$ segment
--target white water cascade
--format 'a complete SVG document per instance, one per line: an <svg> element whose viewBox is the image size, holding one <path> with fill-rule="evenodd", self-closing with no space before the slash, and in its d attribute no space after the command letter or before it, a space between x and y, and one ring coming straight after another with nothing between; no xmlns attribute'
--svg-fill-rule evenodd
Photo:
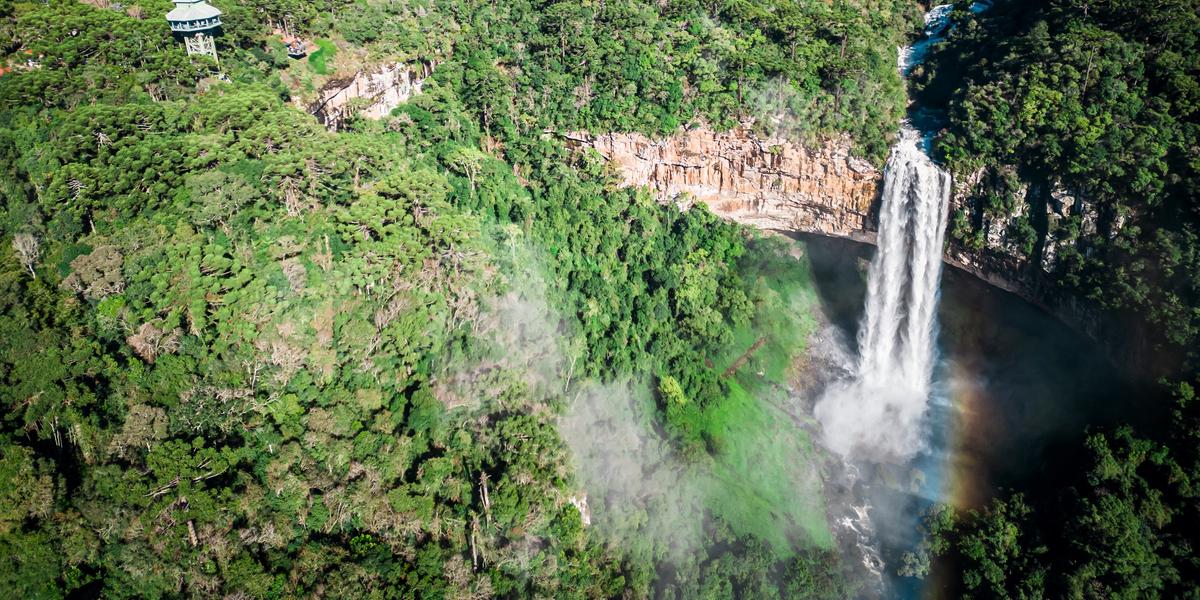
<svg viewBox="0 0 1200 600"><path fill-rule="evenodd" d="M902 462L914 456L922 447L922 420L927 408L934 357L935 314L942 264L941 257L951 184L950 175L936 166L922 150L919 133L905 125L886 165L879 221L877 251L869 267L866 307L859 333L859 359L854 379L832 386L815 406L814 414L822 426L826 446L844 457L882 462Z"/></svg>
<svg viewBox="0 0 1200 600"><path fill-rule="evenodd" d="M855 546L866 571L876 577L879 587L864 592L867 597L920 598L920 587L894 579L897 551L912 550L919 514L941 495L949 398L943 386L934 384L936 316L942 270L942 251L952 184L950 175L934 164L928 155L935 131L941 127L941 115L910 105L910 120L902 123L900 137L886 164L878 226L877 250L869 266L865 307L858 334L858 358L846 379L829 386L814 407L814 416L821 425L823 444L841 458L841 478L835 486L847 494L834 520L838 538ZM897 68L906 77L953 28L951 4L933 6L926 15L924 35L911 46L899 49ZM978 14L991 6L991 0L976 0L968 9Z"/></svg>

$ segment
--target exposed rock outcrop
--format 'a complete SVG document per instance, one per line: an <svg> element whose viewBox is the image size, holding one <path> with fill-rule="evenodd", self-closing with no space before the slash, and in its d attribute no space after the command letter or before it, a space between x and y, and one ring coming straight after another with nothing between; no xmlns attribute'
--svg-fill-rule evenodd
<svg viewBox="0 0 1200 600"><path fill-rule="evenodd" d="M702 127L657 140L638 134L566 134L569 145L577 150L594 150L612 164L626 186L648 186L657 192L661 200L680 202L685 194L705 204L718 216L754 227L795 233L818 234L874 243L882 172L851 154L848 140L830 141L812 150L784 140L757 136L743 127L720 133ZM1024 277L1021 261L1006 250L1011 244L1005 232L1008 221L997 220L988 239L996 244L975 252L958 245L948 244L945 261L999 287L1036 301L1038 286ZM961 193L953 201L952 211L967 205L971 200ZM978 180L966 186L973 189Z"/></svg>
<svg viewBox="0 0 1200 600"><path fill-rule="evenodd" d="M331 130L339 130L352 115L377 119L387 116L394 108L421 92L424 81L432 71L432 65L421 64L394 63L361 70L352 77L331 80L319 92L317 101L310 105L309 110L323 124Z"/></svg>
<svg viewBox="0 0 1200 600"><path fill-rule="evenodd" d="M1055 186L1050 192L1046 209L1048 235L1044 241L1040 263L1042 270L1048 273L1054 272L1058 265L1059 246L1067 241L1062 234L1061 224L1081 207L1081 201L1062 185Z"/></svg>
<svg viewBox="0 0 1200 600"><path fill-rule="evenodd" d="M866 241L874 241L873 209L881 174L871 164L850 155L848 142L829 142L814 151L784 140L758 137L741 127L724 133L701 128L656 141L639 134L567 134L568 143L577 149L593 149L614 165L627 186L650 186L665 200L679 200L685 192L720 216L758 228L815 233Z"/></svg>
<svg viewBox="0 0 1200 600"><path fill-rule="evenodd" d="M1028 214L1031 196L1039 191L1026 184L1020 184L1010 190L1005 184L988 177L983 168L955 182L955 193L951 200L950 213L952 218L959 213L967 215L968 221L975 224L982 236L976 245L969 246L948 233L945 254L946 262L971 273L992 285L1014 293L1036 303L1041 303L1040 283L1029 268L1029 262L1014 234L1017 222ZM1011 194L1017 207L1010 213L990 214L984 207L982 198L988 195Z"/></svg>
<svg viewBox="0 0 1200 600"><path fill-rule="evenodd" d="M1125 215L1104 215L1083 192L1069 187L1056 178L1011 186L1004 190L988 184L981 172L956 181L956 193L952 200L951 212L961 211L983 237L970 244L949 235L945 253L946 262L969 272L990 284L1013 293L1042 308L1070 327L1098 343L1113 362L1135 377L1168 372L1169 358L1155 348L1144 322L1135 314L1119 314L1105 309L1093 300L1071 293L1058 283L1062 253L1067 248L1086 254L1092 251L1091 240L1098 236L1114 238L1126 221ZM984 207L986 196L1013 193L1013 207L998 216L988 215ZM1033 243L1032 250L1019 241L1018 221L1027 217Z"/></svg>

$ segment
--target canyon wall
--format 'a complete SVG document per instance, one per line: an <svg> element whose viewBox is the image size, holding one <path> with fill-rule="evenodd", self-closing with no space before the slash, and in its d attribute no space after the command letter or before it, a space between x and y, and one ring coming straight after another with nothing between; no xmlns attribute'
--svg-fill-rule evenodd
<svg viewBox="0 0 1200 600"><path fill-rule="evenodd" d="M997 180L1019 181L1014 172L1001 168L989 177L982 169L956 182L956 192L951 201L951 215L961 212L976 239L972 244L953 239L945 249L946 262L969 272L992 285L1009 291L1046 310L1068 326L1099 344L1113 362L1132 376L1169 372L1173 361L1168 353L1156 348L1147 334L1146 324L1138 316L1105 311L1095 302L1067 291L1058 283L1060 252L1069 246L1085 254L1091 251L1088 240L1099 233L1111 240L1125 223L1122 217L1102 218L1095 203L1077 190L1072 190L1053 178L1032 183L1004 184ZM986 208L988 199L1011 194L1011 208L993 213ZM1076 223L1077 229L1065 226L1068 221ZM1031 228L1024 235L1021 227Z"/></svg>
<svg viewBox="0 0 1200 600"><path fill-rule="evenodd" d="M610 163L625 186L646 186L656 191L662 201L683 204L694 201L704 202L716 215L750 226L789 233L817 234L875 243L881 171L851 154L849 140L834 140L812 150L781 139L758 136L741 127L723 133L701 127L657 140L638 134L564 134L568 146L578 151L593 150ZM957 182L949 213L962 212L981 222L985 234L980 244L971 247L950 240L943 255L945 262L1047 310L1074 329L1106 345L1115 360L1127 361L1126 350L1107 342L1122 336L1110 330L1095 305L1058 291L1052 280L1058 242L1052 234L1038 239L1034 253L1022 250L1013 229L1019 212L995 219L984 214L977 196L982 184L977 177ZM1035 217L1052 224L1073 214L1081 215L1085 226L1095 222L1094 210L1085 199L1052 185L1046 190L1023 188L1022 195L1044 195L1046 202L1029 196L1024 203L1046 213Z"/></svg>
<svg viewBox="0 0 1200 600"><path fill-rule="evenodd" d="M815 233L864 241L874 241L873 209L881 174L871 164L851 156L847 142L832 142L811 150L784 140L757 137L741 127L724 133L701 128L656 141L639 134L566 134L569 146L596 151L614 166L626 186L651 186L663 200L678 200L685 192L697 201L704 202L714 213L737 222L763 229Z"/></svg>
<svg viewBox="0 0 1200 600"><path fill-rule="evenodd" d="M309 106L309 112L317 117L318 121L331 130L341 129L347 119L354 115L377 119L387 116L396 107L421 92L424 81L433 69L432 65L421 64L394 63L374 66L360 71L351 77L332 80L323 86L316 101Z"/></svg>
<svg viewBox="0 0 1200 600"><path fill-rule="evenodd" d="M840 237L868 243L875 242L877 209L882 173L871 164L851 155L849 140L834 140L812 150L785 140L756 136L743 127L720 133L702 127L657 140L638 134L566 134L567 143L576 150L594 150L613 166L625 186L647 186L656 191L662 201L681 201L684 192L723 218L763 229ZM988 236L987 247L974 251L950 243L945 254L946 262L974 274L992 284L1036 301L1039 283L1023 275L1028 263L1007 250L1012 243L1002 234ZM965 194L957 194L952 201L951 213L971 203Z"/></svg>

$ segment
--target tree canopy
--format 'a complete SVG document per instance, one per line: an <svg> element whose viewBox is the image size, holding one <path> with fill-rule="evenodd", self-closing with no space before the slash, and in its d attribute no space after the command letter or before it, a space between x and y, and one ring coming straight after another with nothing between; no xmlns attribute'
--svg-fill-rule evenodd
<svg viewBox="0 0 1200 600"><path fill-rule="evenodd" d="M780 244L756 239L705 211L659 204L643 190L618 189L596 156L571 154L551 132L585 128L667 132L701 119L723 126L785 106L805 108L793 125L815 136L850 130L866 151L880 156L903 99L889 55L913 11L893 2L867 13L858 3L641 2L213 2L224 12L219 67L205 57L187 57L160 17L170 4L159 0L112 6L54 0L44 4L0 2L0 48L9 71L0 76L0 232L0 496L0 587L22 597L494 597L729 596L843 597L848 591L819 510L815 526L796 508L764 527L764 508L796 491L787 476L743 481L735 465L755 460L777 439L761 436L787 415L748 398L744 386L775 387L809 325L798 307L812 293ZM646 418L646 446L664 483L692 470L737 481L733 491L689 514L704 541L700 552L677 554L642 509L608 510L602 483L584 490L559 423L590 381L639 388L629 405ZM436 66L420 94L381 121L354 119L335 134L294 105L327 75L308 63L290 63L269 31L275 27L332 40L340 51L325 67L380 57ZM597 522L616 522L614 537L588 526L587 491ZM802 452L810 440L796 432L778 442ZM763 353L734 361L758 338Z"/></svg>

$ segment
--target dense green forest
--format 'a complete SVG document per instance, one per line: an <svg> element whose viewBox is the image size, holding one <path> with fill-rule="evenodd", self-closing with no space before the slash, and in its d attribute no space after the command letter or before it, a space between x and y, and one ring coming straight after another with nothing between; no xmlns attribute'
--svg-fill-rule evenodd
<svg viewBox="0 0 1200 600"><path fill-rule="evenodd" d="M1037 236L1058 242L1051 278L1069 292L1094 301L1117 314L1140 314L1159 334L1154 341L1181 350L1183 368L1195 368L1200 327L1200 244L1198 240L1200 161L1197 151L1200 127L1200 20L1197 2L1184 0L1151 7L1142 2L1028 2L1002 0L980 15L972 15L962 3L956 13L960 21L918 77L922 104L947 111L949 125L937 141L938 151L960 180L984 170L980 214L954 231L962 243L982 245L978 218L987 215L1018 215L1012 232L1025 240L1024 254L1040 260L1044 249ZM1076 209L1064 219L1045 223L1047 192L1057 184L1092 205L1090 213ZM1023 199L1013 192L1023 180L1040 186L1042 193Z"/></svg>
<svg viewBox="0 0 1200 600"><path fill-rule="evenodd" d="M1176 598L1200 596L1200 569L1195 546L1200 525L1200 457L1197 453L1200 418L1194 383L1200 345L1200 189L1200 4L1189 0L1162 3L999 0L982 14L971 14L966 3L956 4L953 29L918 76L921 103L946 111L947 126L938 139L937 150L960 180L978 174L976 215L959 214L952 232L958 243L983 248L982 217L1012 218L1012 227L1033 267L1048 266L1048 280L1063 293L1085 298L1106 309L1106 318L1133 321L1122 343L1134 344L1143 337L1159 348L1154 360L1178 356L1154 369L1168 375L1167 392L1127 400L1153 411L1156 405L1174 406L1168 427L1147 431L1094 431L1076 457L1081 469L1047 496L1010 495L981 510L957 514L947 509L930 516L930 551L948 558L960 591L970 597ZM1077 208L1064 219L1038 220L1054 200L1048 193L1058 185L1094 206L1090 214ZM1051 240L1057 243L1057 261L1043 261ZM1017 194L1025 184L1042 193Z"/></svg>
<svg viewBox="0 0 1200 600"><path fill-rule="evenodd" d="M861 581L831 540L810 423L783 409L790 366L815 326L816 292L795 247L719 220L705 209L660 204L645 190L621 189L599 156L567 151L559 134L570 131L667 133L704 125L725 129L741 123L803 143L847 135L857 153L881 165L909 104L895 54L917 31L922 7L902 0L318 0L221 0L220 63L187 54L164 22L167 0L0 2L0 556L0 592L10 597L487 597L847 598ZM1175 407L1162 431L1094 431L1072 459L1081 469L1051 495L1007 494L975 512L940 508L928 517L929 537L908 567L922 575L936 556L962 595L976 597L1199 597L1200 408L1195 397L1200 341L1200 47L1200 6L1193 0L1159 3L998 0L980 15L959 1L948 38L914 74L916 101L946 115L935 150L978 207L954 216L952 243L984 251L989 220L1006 220L1011 246L1057 293L1095 303L1165 357L1163 392L1129 402ZM380 120L352 118L333 133L305 111L324 85L385 62L429 72L421 92ZM308 57L290 59L275 28L312 40ZM1053 218L1047 210L1065 196L1079 205Z"/></svg>
<svg viewBox="0 0 1200 600"><path fill-rule="evenodd" d="M849 132L862 152L881 160L905 100L892 56L920 10L900 1L778 2L707 1L505 2L462 1L360 2L222 1L221 63L186 55L162 18L171 3L4 2L0 2L0 165L2 180L0 282L0 589L15 597L541 597L730 597L846 597L852 584L831 545L818 489L798 466L813 442L769 401L810 328L811 283L784 243L753 237L698 207L685 211L656 203L643 191L617 189L596 157L570 155L550 131L619 129L661 133L703 121L725 128L744 116L808 139ZM437 64L422 93L381 121L355 120L334 134L292 104L351 59ZM576 462L597 449L587 437L623 419L639 445L633 476L656 482L657 493L620 488L618 479ZM281 25L321 41L307 60L291 61L270 29ZM580 396L608 409L600 416L578 411Z"/></svg>

